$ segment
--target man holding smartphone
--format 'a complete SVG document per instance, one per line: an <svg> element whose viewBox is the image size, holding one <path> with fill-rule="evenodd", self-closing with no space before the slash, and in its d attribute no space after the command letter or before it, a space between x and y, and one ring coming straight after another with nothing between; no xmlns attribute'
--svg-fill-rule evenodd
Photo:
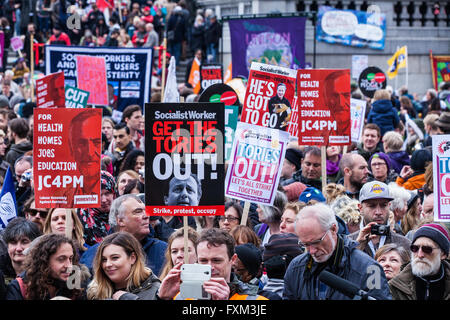
<svg viewBox="0 0 450 320"><path fill-rule="evenodd" d="M402 246L406 249L409 249L411 243L408 239L392 231L388 224L389 214L389 207L390 203L393 199L389 192L388 186L380 181L372 181L364 184L360 191L359 200L360 202L359 207L362 218L360 230L349 235L350 238L359 242L359 248L373 258L377 250L384 245L390 243L395 243Z"/></svg>
<svg viewBox="0 0 450 320"><path fill-rule="evenodd" d="M199 264L206 264L211 265L211 279L203 283L203 289L210 294L212 300L269 300L261 295L251 295L247 286L242 283L232 271L232 266L237 257L235 253L235 241L229 233L223 230L216 228L204 230L201 235L196 247ZM178 263L168 274L162 281L157 297L164 300L179 299L181 267L183 263Z"/></svg>

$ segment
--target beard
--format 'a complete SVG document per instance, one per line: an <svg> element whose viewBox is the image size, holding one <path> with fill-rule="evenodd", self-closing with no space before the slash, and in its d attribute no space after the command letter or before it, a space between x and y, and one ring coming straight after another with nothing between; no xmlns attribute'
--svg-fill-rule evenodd
<svg viewBox="0 0 450 320"><path fill-rule="evenodd" d="M365 180L366 182L360 181L362 180L357 180L352 177L351 176L349 181L350 183L355 189L360 190L362 187L367 181L367 177Z"/></svg>
<svg viewBox="0 0 450 320"><path fill-rule="evenodd" d="M428 276L436 274L439 270L441 262L440 256L437 254L431 259L425 258L421 259L417 257L414 257L414 256L413 252L411 258L411 263L412 271L413 275L420 277Z"/></svg>
<svg viewBox="0 0 450 320"><path fill-rule="evenodd" d="M311 255L313 259L316 263L323 263L327 261L333 254L336 247L336 241L331 236L332 246L333 250L330 253L316 257L316 256L311 254Z"/></svg>

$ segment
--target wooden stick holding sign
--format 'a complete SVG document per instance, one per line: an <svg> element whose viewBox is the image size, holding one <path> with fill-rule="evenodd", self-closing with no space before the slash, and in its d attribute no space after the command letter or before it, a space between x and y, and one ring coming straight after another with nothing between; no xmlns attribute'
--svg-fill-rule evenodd
<svg viewBox="0 0 450 320"><path fill-rule="evenodd" d="M161 89L161 102L165 101L164 100L165 79L166 77L166 57L167 43L167 39L165 36L163 42L163 46L162 55L163 53L162 62L162 70Z"/></svg>
<svg viewBox="0 0 450 320"><path fill-rule="evenodd" d="M184 263L187 264L189 263L188 244L188 216L183 216L183 224L184 242Z"/></svg>
<svg viewBox="0 0 450 320"><path fill-rule="evenodd" d="M321 146L321 170L322 188L322 192L324 196L325 194L326 184L327 180L326 167L326 150L327 146Z"/></svg>
<svg viewBox="0 0 450 320"><path fill-rule="evenodd" d="M30 49L31 47L30 54L30 71L31 69L30 76L30 81L31 97L31 101L34 102L35 102L34 86L33 80L34 70L34 52L33 48L34 40L34 36L32 32L30 35Z"/></svg>
<svg viewBox="0 0 450 320"><path fill-rule="evenodd" d="M65 224L65 235L68 239L72 239L73 227L72 209L66 209Z"/></svg>
<svg viewBox="0 0 450 320"><path fill-rule="evenodd" d="M243 212L241 220L241 225L246 225L247 223L248 215L250 206L250 202L249 201L245 201L244 208L243 207Z"/></svg>

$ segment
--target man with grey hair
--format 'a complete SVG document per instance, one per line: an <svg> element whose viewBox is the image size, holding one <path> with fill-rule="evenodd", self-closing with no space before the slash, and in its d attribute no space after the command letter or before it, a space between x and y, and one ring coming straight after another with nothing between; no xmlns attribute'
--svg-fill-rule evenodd
<svg viewBox="0 0 450 320"><path fill-rule="evenodd" d="M145 205L137 194L125 194L115 199L111 206L109 218L109 222L113 231L120 232L129 232L139 240L146 255L146 264L158 277L164 262L164 255L167 247L167 243L152 237L153 229L150 229L149 218L146 214L145 209ZM92 269L93 260L99 244L96 244L88 249L83 255L80 262Z"/></svg>
<svg viewBox="0 0 450 320"><path fill-rule="evenodd" d="M389 281L389 286L394 300L450 300L450 264L447 259L449 254L450 242L450 237L447 229L444 225L437 223L430 223L422 226L415 232L412 240L411 251L411 262L395 277Z"/></svg>
<svg viewBox="0 0 450 320"><path fill-rule="evenodd" d="M159 38L158 34L154 29L154 25L151 23L147 23L145 27L148 34L147 39L143 46L143 47L147 47L152 48L159 45Z"/></svg>
<svg viewBox="0 0 450 320"><path fill-rule="evenodd" d="M299 239L299 245L305 248L306 252L291 261L284 277L285 286L282 299L289 300L347 300L351 298L320 281L319 276L322 271L330 272L341 278L349 281L375 299L390 300L391 296L385 275L380 265L372 258L357 249L358 244L347 237L338 234L338 224L333 211L327 204L320 203L304 207L297 215L297 219L295 223L295 231Z"/></svg>

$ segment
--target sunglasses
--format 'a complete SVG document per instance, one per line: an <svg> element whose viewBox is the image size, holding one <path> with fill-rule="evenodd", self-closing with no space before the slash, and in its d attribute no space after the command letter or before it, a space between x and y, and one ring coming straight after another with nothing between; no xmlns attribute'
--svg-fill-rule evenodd
<svg viewBox="0 0 450 320"><path fill-rule="evenodd" d="M48 213L48 211L42 210L33 209L29 209L28 212L30 215L34 217L35 217L38 213L40 217L45 219L47 217Z"/></svg>
<svg viewBox="0 0 450 320"><path fill-rule="evenodd" d="M426 254L431 254L434 249L438 249L437 248L429 246L422 246L412 245L411 244L410 249L413 253L417 253L419 250L420 248Z"/></svg>

